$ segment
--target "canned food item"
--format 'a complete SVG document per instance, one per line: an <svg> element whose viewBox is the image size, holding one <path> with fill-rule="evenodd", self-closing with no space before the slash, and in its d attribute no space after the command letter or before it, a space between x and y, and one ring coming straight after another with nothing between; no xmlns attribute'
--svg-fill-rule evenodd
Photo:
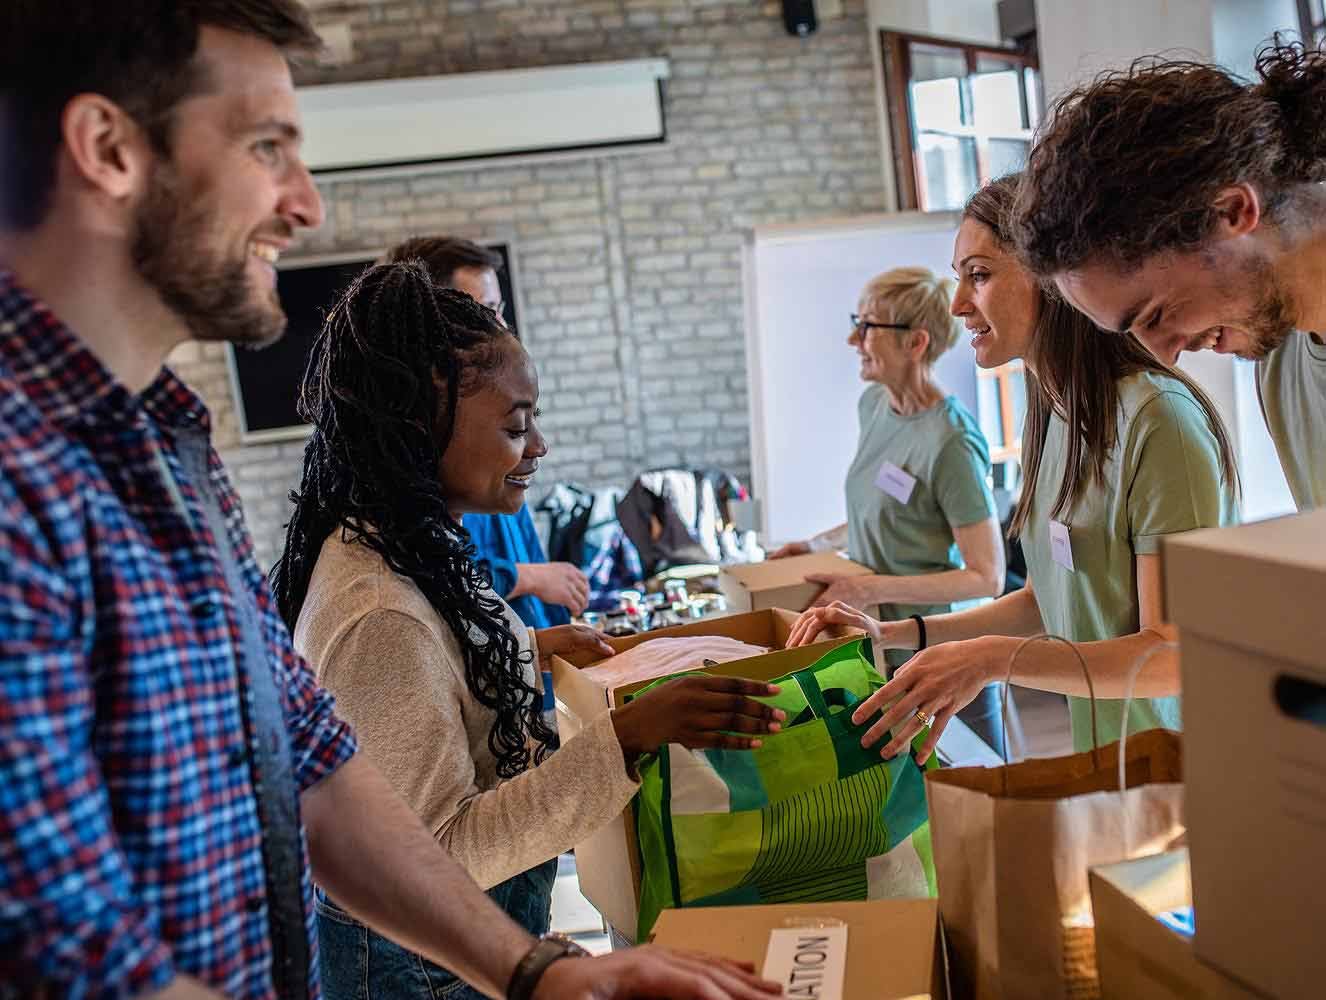
<svg viewBox="0 0 1326 1000"><path fill-rule="evenodd" d="M679 579L671 578L664 581L663 590L667 604L674 605L681 603L686 603L689 599L686 582Z"/></svg>

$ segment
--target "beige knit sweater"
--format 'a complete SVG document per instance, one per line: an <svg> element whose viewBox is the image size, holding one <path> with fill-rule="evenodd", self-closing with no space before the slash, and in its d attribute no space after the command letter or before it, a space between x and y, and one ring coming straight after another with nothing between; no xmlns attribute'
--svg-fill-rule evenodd
<svg viewBox="0 0 1326 1000"><path fill-rule="evenodd" d="M431 830L485 890L564 851L619 814L638 788L628 772L609 714L605 712L540 765L508 781L499 781L487 740L495 715L470 695L458 640L412 581L392 571L377 553L362 544L344 542L338 530L323 545L295 631L295 644L336 699L339 713L354 726L361 747ZM531 649L532 635L508 606L505 615L523 650ZM538 683L533 664L527 667L527 681Z"/></svg>

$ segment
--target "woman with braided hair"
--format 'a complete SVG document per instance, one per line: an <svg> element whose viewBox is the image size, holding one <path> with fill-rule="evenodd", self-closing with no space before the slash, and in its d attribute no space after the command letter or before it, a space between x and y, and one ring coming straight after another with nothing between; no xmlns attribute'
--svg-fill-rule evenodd
<svg viewBox="0 0 1326 1000"><path fill-rule="evenodd" d="M553 653L613 652L592 629L567 625L531 633L488 585L461 523L462 514L518 511L547 445L537 426L537 375L521 344L492 313L465 295L436 286L418 261L377 265L364 273L337 303L315 345L300 395L300 414L314 425L282 559L273 573L273 587L296 642L359 735L359 742L437 837L506 911L536 934L546 932L557 856L623 811L637 788L634 760L668 742L693 747L747 748L778 727L782 714L753 699L776 692L770 685L730 678L691 677L674 681L598 718L549 757L555 734L541 716L537 661ZM360 995L366 981L373 997L477 996L449 973L372 932L320 892L317 904L324 988L330 1000Z"/></svg>

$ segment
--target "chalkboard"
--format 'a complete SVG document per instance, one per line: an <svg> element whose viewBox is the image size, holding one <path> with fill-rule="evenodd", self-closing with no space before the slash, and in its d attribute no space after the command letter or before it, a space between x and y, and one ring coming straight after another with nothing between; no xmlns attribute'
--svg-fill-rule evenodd
<svg viewBox="0 0 1326 1000"><path fill-rule="evenodd" d="M232 388L240 418L241 440L245 443L292 439L307 436L308 428L296 414L297 393L307 366L309 353L331 307L359 274L382 254L368 251L296 260L279 268L277 292L289 322L285 335L274 344L258 349L228 346ZM512 331L518 331L510 250L506 244L488 244L504 261L498 276L504 302L504 318Z"/></svg>

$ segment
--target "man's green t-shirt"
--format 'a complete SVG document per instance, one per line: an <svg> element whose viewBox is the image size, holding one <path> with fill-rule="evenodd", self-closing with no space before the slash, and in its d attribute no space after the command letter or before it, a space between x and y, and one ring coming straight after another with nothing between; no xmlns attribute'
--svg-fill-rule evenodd
<svg viewBox="0 0 1326 1000"><path fill-rule="evenodd" d="M1301 512L1326 505L1326 344L1319 343L1308 333L1294 332L1268 357L1257 364L1258 393L1264 418L1297 507Z"/></svg>
<svg viewBox="0 0 1326 1000"><path fill-rule="evenodd" d="M1067 457L1067 425L1056 416L1051 418L1032 508L1021 541L1046 632L1076 642L1100 641L1134 634L1140 627L1135 556L1158 553L1163 535L1233 523L1238 515L1232 485L1222 481L1218 442L1204 411L1181 381L1159 373L1138 373L1120 380L1116 448L1105 465L1104 483L1093 482L1071 508L1056 519L1067 527L1073 570L1053 558L1051 516ZM1128 723L1129 733L1151 728L1182 728L1179 697L1133 700ZM1087 750L1091 744L1090 699L1069 697L1074 747ZM1123 700L1100 700L1097 704L1101 744L1117 740L1122 728Z"/></svg>
<svg viewBox="0 0 1326 1000"><path fill-rule="evenodd" d="M987 444L974 418L952 395L919 414L901 415L893 410L886 388L873 384L864 391L859 404L860 434L857 452L846 478L849 557L879 574L894 576L929 574L960 568L964 566L952 529L975 524L995 515L995 506L988 480L991 466ZM950 611L949 604L919 605L884 604L878 609L882 620L896 620L914 614L930 615Z"/></svg>

